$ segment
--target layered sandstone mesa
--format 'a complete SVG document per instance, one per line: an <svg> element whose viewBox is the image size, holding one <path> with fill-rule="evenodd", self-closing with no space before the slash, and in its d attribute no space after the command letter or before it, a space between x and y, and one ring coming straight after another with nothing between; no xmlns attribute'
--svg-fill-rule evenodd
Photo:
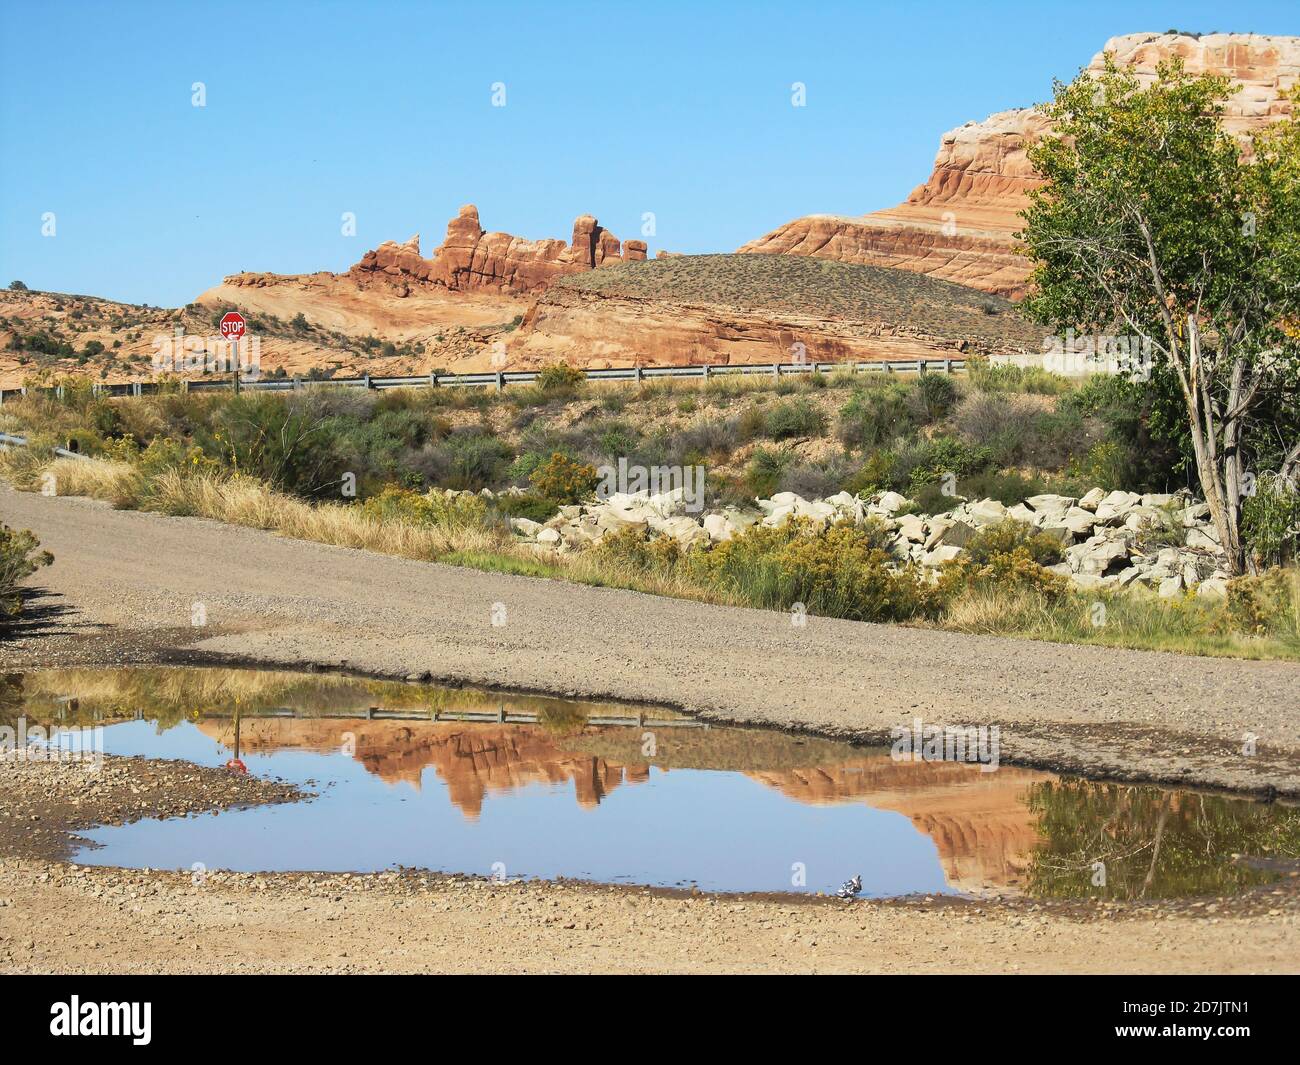
<svg viewBox="0 0 1300 1065"><path fill-rule="evenodd" d="M858 217L815 215L797 219L742 247L739 251L803 255L886 266L923 273L1013 298L1023 296L1030 264L1016 252L1013 236L1022 224L1018 214L1028 205L1028 192L1038 184L1025 149L1049 128L1045 117L1034 108L999 112L980 122L970 122L943 135L931 177L897 207ZM1189 71L1228 76L1238 87L1226 103L1225 126L1231 133L1247 135L1290 111L1283 94L1300 79L1300 38L1234 34L1190 35L1141 33L1112 38L1086 68L1092 73L1103 69L1103 53L1110 52L1119 66L1132 70L1145 84L1155 80L1157 63L1176 55L1182 57Z"/></svg>
<svg viewBox="0 0 1300 1065"><path fill-rule="evenodd" d="M530 241L502 232L486 232L481 227L476 206L466 204L448 224L445 240L429 260L421 257L418 234L405 243L386 242L366 254L348 273L359 281L378 279L400 283L430 283L454 291L490 290L515 294L535 293L547 287L558 276L592 270L607 263L645 260L648 246L642 241L631 240L624 251L620 241L589 214L575 219L570 243L557 239Z"/></svg>

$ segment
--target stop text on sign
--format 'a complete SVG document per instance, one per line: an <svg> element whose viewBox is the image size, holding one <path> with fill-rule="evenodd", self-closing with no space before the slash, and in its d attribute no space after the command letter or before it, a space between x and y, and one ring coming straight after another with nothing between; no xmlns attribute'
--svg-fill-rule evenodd
<svg viewBox="0 0 1300 1065"><path fill-rule="evenodd" d="M237 340L246 333L246 322L241 313L232 311L225 314L220 321L219 326L221 335L226 339Z"/></svg>

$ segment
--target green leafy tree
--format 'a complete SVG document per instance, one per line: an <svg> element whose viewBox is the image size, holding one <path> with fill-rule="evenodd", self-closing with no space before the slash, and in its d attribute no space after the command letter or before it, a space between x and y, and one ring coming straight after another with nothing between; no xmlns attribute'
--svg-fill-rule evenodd
<svg viewBox="0 0 1300 1065"><path fill-rule="evenodd" d="M1232 89L1226 78L1189 75L1177 59L1162 64L1148 88L1107 58L1103 72L1056 86L1055 99L1045 107L1054 131L1030 149L1030 158L1047 183L1032 194L1021 238L1036 262L1026 312L1057 328L1134 334L1153 354L1152 387L1168 387L1181 405L1199 483L1234 573L1255 569L1242 537L1241 509L1265 460L1290 484L1300 470L1300 421L1293 414L1300 383L1300 111L1255 135L1252 145L1237 141L1222 126L1223 101Z"/></svg>

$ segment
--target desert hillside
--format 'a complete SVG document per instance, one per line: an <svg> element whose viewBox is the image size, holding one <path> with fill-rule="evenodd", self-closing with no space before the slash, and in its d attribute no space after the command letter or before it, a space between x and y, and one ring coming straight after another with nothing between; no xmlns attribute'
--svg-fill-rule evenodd
<svg viewBox="0 0 1300 1065"><path fill-rule="evenodd" d="M790 256L725 254L617 262L556 278L535 297L485 287L456 291L436 282L325 273L305 275L238 275L203 294L199 302L177 309L145 308L87 297L7 291L0 296L0 382L5 388L70 374L110 382L151 378L160 342L175 344L178 331L198 343L216 333L216 321L229 308L242 310L259 342L262 375L315 377L481 371L495 368L532 369L559 361L587 367L941 358L1040 350L1042 332L1023 321L1014 305L999 297L938 279L872 266Z"/></svg>
<svg viewBox="0 0 1300 1065"><path fill-rule="evenodd" d="M627 264L564 278L547 288L508 345L512 364L532 366L559 359L596 366L646 364L715 364L937 358L1041 349L1041 331L1024 322L1014 305L1001 298L941 280L878 267L805 258L732 254L676 257Z"/></svg>

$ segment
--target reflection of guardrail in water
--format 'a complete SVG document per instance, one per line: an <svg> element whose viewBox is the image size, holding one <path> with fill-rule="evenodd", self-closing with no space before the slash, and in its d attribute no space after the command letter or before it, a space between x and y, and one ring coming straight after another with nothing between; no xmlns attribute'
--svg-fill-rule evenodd
<svg viewBox="0 0 1300 1065"><path fill-rule="evenodd" d="M729 375L777 377L809 373L815 374L845 371L852 373L960 373L966 370L965 359L917 359L913 360L745 364L589 369L582 371L588 381L630 381L638 383L658 379L709 379ZM317 386L381 389L408 387L490 387L500 391L508 385L534 383L541 371L498 371L466 374L434 374L388 377L367 375L358 378L306 379L300 378L243 380L240 389L263 391L288 391ZM92 383L92 394L114 396L138 396L159 391L161 384L155 380L108 384ZM234 387L229 377L204 380L184 380L178 383L186 391L221 391ZM38 392L62 396L63 386L23 388L0 389L0 405L8 397Z"/></svg>
<svg viewBox="0 0 1300 1065"><path fill-rule="evenodd" d="M5 433L0 433L0 446L9 447L28 447L28 441L26 437ZM85 459L90 457L62 447L56 447L52 449L56 455L62 457Z"/></svg>
<svg viewBox="0 0 1300 1065"><path fill-rule="evenodd" d="M538 724L544 719L538 713L507 711L503 704L495 711L440 711L433 709L426 711L401 710L372 707L364 711L346 712L305 712L291 708L241 712L241 720L267 719L340 720L404 720L440 722L464 722L522 724ZM639 714L626 716L587 716L583 722L588 725L621 727L690 728L709 728L709 723L690 719L660 719ZM205 712L203 718L234 719L234 712Z"/></svg>

